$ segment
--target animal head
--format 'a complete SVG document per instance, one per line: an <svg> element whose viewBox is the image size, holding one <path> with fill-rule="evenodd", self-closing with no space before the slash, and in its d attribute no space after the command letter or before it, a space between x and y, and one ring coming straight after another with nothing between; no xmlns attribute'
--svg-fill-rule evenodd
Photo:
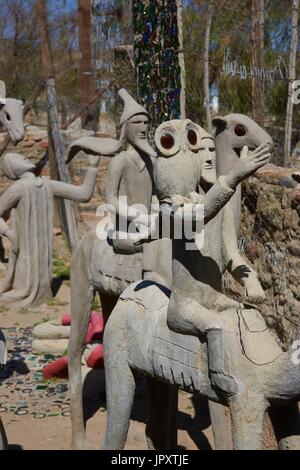
<svg viewBox="0 0 300 470"><path fill-rule="evenodd" d="M154 164L154 177L159 200L168 198L176 194L184 196L193 191L197 191L202 176L206 178L208 182L214 182L215 178L215 148L213 138L203 129L198 125L187 119L185 120L173 120L162 123L155 132L155 142L158 152L158 156Z"/></svg>
<svg viewBox="0 0 300 470"><path fill-rule="evenodd" d="M215 138L217 153L217 170L218 174L224 174L229 172L235 160L240 157L240 152L244 146L248 146L250 149L254 149L263 144L268 144L273 147L273 141L271 136L254 121L247 116L240 114L233 113L227 115L224 117L216 117L213 119L213 123L216 129Z"/></svg>
<svg viewBox="0 0 300 470"><path fill-rule="evenodd" d="M22 101L10 98L0 99L0 121L7 130L14 144L20 142L24 137L24 132L23 109L24 109Z"/></svg>

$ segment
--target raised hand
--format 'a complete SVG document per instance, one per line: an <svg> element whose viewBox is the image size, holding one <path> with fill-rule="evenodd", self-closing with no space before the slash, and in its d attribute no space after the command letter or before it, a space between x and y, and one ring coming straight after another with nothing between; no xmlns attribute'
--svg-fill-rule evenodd
<svg viewBox="0 0 300 470"><path fill-rule="evenodd" d="M250 151L248 147L244 146L241 152L241 155L228 175L225 175L226 181L229 186L234 188L240 183L247 178L253 174L261 167L268 163L272 155L271 148L269 144L262 144L261 146L257 147L254 151Z"/></svg>

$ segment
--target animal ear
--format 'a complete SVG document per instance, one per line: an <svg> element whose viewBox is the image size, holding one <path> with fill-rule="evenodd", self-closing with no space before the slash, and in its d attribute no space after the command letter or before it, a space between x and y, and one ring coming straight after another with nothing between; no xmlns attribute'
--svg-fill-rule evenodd
<svg viewBox="0 0 300 470"><path fill-rule="evenodd" d="M222 132L226 129L227 125L227 123L226 119L220 116L215 116L217 117L213 118L212 122L216 129L216 135L220 134Z"/></svg>

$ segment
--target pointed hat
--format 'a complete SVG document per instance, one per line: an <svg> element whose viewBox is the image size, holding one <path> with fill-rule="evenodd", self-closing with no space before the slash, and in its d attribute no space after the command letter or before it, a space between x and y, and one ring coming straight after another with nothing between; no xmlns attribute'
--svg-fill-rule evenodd
<svg viewBox="0 0 300 470"><path fill-rule="evenodd" d="M120 121L120 125L122 125L129 119L135 115L143 114L148 116L148 113L145 108L144 108L134 100L134 98L123 88L118 91L118 94L123 101L124 103L124 108Z"/></svg>

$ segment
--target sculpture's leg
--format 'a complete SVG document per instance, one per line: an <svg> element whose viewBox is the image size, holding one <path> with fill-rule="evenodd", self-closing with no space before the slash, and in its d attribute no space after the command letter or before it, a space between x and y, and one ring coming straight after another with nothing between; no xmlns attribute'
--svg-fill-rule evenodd
<svg viewBox="0 0 300 470"><path fill-rule="evenodd" d="M71 310L72 318L69 343L68 351L69 365L69 383L70 403L72 426L72 448L77 449L83 449L87 447L83 414L82 391L81 359L87 331L89 318L94 297L94 291L88 280L88 273L84 269L85 265L84 260L84 253L77 249L72 261L71 284Z"/></svg>
<svg viewBox="0 0 300 470"><path fill-rule="evenodd" d="M215 402L209 401L209 409L211 422L213 431L214 441L215 450L231 450L232 448L231 432L229 420L226 420L225 411L225 407L220 404Z"/></svg>
<svg viewBox="0 0 300 470"><path fill-rule="evenodd" d="M147 377L149 408L149 416L146 428L146 436L149 449L156 450L177 449L177 419L178 397L178 391L176 386L169 384L163 383Z"/></svg>
<svg viewBox="0 0 300 470"><path fill-rule="evenodd" d="M299 407L298 403L293 403L279 408L270 408L269 413L270 417L273 427L278 444L280 450L300 450L300 418Z"/></svg>
<svg viewBox="0 0 300 470"><path fill-rule="evenodd" d="M131 411L133 403L135 390L135 379L133 373L128 364L127 347L127 334L125 325L127 314L121 301L116 307L113 314L109 319L105 329L104 338L105 364L106 394L106 401L107 417L105 435L100 449L107 450L122 450L125 446L130 420Z"/></svg>
<svg viewBox="0 0 300 470"><path fill-rule="evenodd" d="M8 445L7 438L3 424L1 418L0 421L0 450L6 450Z"/></svg>
<svg viewBox="0 0 300 470"><path fill-rule="evenodd" d="M264 415L267 405L264 397L255 395L244 394L243 396L237 396L229 399L229 405L231 417L233 448L235 450L259 450L261 446L263 425Z"/></svg>
<svg viewBox="0 0 300 470"><path fill-rule="evenodd" d="M110 296L101 292L99 292L102 313L105 325L107 321L109 316L114 308L118 300L118 297L114 296Z"/></svg>

